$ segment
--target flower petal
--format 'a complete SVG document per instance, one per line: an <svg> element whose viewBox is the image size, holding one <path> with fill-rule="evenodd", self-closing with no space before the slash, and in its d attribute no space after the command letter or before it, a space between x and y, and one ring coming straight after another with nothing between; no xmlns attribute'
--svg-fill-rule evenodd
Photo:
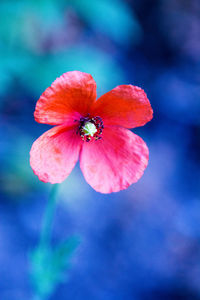
<svg viewBox="0 0 200 300"><path fill-rule="evenodd" d="M75 127L68 128L64 126L56 126L46 132L37 139L33 144L30 153L30 164L34 172L39 178L42 182L58 183L62 182L70 173L78 160L80 149L82 142L81 138L76 133Z"/></svg>
<svg viewBox="0 0 200 300"><path fill-rule="evenodd" d="M49 88L47 88L38 101L36 107L34 114L36 121L40 123L44 123L52 125L58 125L64 123L68 125L72 125L75 119L89 112L91 104L96 100L96 84L94 80L90 74L85 73L77 71L73 71L65 73L60 77L55 80Z"/></svg>
<svg viewBox="0 0 200 300"><path fill-rule="evenodd" d="M86 180L97 192L106 193L116 192L125 189L133 183L139 180L148 164L149 153L148 148L145 143L141 138L125 128L114 126L104 128L102 140L87 142L89 143L84 143L80 156L80 166Z"/></svg>
<svg viewBox="0 0 200 300"><path fill-rule="evenodd" d="M119 125L128 128L132 128L144 125L145 124L152 119L153 112L149 101L145 93L141 88L131 85L120 85L115 88L102 96L96 101L93 107L93 115L98 115L103 119L105 124L107 123L111 125Z"/></svg>

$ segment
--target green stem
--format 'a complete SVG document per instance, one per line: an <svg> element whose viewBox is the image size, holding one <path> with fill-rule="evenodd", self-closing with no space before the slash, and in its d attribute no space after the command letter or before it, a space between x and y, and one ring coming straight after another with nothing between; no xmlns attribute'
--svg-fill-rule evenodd
<svg viewBox="0 0 200 300"><path fill-rule="evenodd" d="M40 254L39 257L39 262L34 263L33 276L33 283L34 281L36 287L35 290L35 296L34 294L32 300L45 300L48 298L40 289L37 280L39 279L36 277L41 276L40 272L44 272L46 270L39 270L39 274L38 276L38 264L41 263L41 268L44 268L44 264L46 259L43 255L41 259L41 257L42 253L46 253L42 251L47 251L51 248L50 245L50 241L52 230L54 216L56 207L59 184L53 184L52 187L47 204L42 223L41 230L40 241L38 246L35 250L35 254L37 258L38 253Z"/></svg>
<svg viewBox="0 0 200 300"><path fill-rule="evenodd" d="M56 286L61 280L62 274L64 269L68 264L71 256L77 247L79 243L79 238L77 241L77 237L72 237L60 243L55 247L51 248L50 240L52 231L53 221L56 207L58 192L59 184L54 184L52 187L49 198L44 215L42 224L40 240L39 244L33 252L31 258L32 263L31 276L34 288L34 293L32 300L45 300L49 299L50 295L54 290Z"/></svg>
<svg viewBox="0 0 200 300"><path fill-rule="evenodd" d="M40 240L40 245L42 246L46 246L49 244L50 240L51 233L52 229L53 221L56 205L56 202L58 191L59 184L54 184L52 187L46 209L43 220L42 228Z"/></svg>

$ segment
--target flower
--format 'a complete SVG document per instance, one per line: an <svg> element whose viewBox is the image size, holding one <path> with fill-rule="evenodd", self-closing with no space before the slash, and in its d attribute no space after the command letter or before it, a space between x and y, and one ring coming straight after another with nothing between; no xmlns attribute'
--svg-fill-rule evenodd
<svg viewBox="0 0 200 300"><path fill-rule="evenodd" d="M37 122L56 126L46 132L37 139L33 144L30 153L30 163L34 172L42 182L61 183L69 175L79 158L80 160L80 167L87 182L98 192L105 193L117 192L126 188L140 179L148 163L149 155L148 148L143 140L127 128L142 126L152 119L153 112L149 101L145 93L141 88L131 85L120 85L102 96L96 101L96 83L90 74L77 71L73 71L65 73L54 81L51 86L47 88L41 96L36 105L34 116Z"/></svg>

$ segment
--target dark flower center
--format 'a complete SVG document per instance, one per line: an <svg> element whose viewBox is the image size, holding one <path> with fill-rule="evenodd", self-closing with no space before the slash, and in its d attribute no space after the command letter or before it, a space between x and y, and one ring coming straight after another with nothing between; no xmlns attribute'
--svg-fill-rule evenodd
<svg viewBox="0 0 200 300"><path fill-rule="evenodd" d="M77 131L77 135L78 134L81 136L82 140L88 142L92 140L97 140L101 139L101 136L103 129L104 128L102 119L98 116L94 117L90 117L89 113L86 117L81 117L79 121L78 120L79 124Z"/></svg>

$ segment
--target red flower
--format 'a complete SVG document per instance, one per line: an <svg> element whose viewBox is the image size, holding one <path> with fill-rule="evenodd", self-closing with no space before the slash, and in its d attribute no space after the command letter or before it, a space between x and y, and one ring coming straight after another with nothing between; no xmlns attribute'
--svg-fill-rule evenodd
<svg viewBox="0 0 200 300"><path fill-rule="evenodd" d="M127 129L142 126L152 119L153 111L145 93L141 88L130 85L122 85L115 88L102 96L96 101L96 83L90 74L84 73L77 71L73 71L64 74L53 82L52 86L47 88L38 101L34 112L35 120L40 123L44 123L56 126L46 132L33 143L30 154L30 163L34 173L38 176L41 181L53 183L60 183L69 175L79 158L80 158L80 167L87 182L97 191L103 193L117 192L126 188L140 179L148 163L149 154L148 149L144 141L138 136Z"/></svg>

